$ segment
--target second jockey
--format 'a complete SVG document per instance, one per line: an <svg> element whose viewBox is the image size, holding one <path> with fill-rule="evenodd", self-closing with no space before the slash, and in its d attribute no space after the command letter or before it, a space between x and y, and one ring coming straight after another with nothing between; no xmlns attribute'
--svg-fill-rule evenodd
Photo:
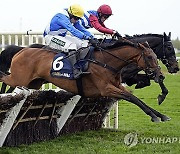
<svg viewBox="0 0 180 154"><path fill-rule="evenodd" d="M112 10L110 6L105 4L103 5L102 5L96 10L98 11L92 10L85 12L84 16L85 17L81 18L81 24L87 29L91 28L95 28L97 30L102 33L114 35L118 37L122 37L121 36L117 31L106 27L104 23L112 14Z"/></svg>

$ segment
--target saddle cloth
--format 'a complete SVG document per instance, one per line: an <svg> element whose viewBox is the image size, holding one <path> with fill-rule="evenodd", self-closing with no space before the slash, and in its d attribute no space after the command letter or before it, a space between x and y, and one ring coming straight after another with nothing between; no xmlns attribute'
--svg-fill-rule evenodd
<svg viewBox="0 0 180 154"><path fill-rule="evenodd" d="M71 56L63 52L59 52L61 53L56 54L54 58L52 63L52 67L50 71L50 73L52 77L63 78L74 79L73 70L73 68L70 61L69 60L69 56ZM75 62L74 68L81 69L82 71L86 71L88 68L88 59L91 57L94 50L94 48L92 47L88 47L86 48L82 48L77 51L78 52L77 55L78 58L76 64Z"/></svg>

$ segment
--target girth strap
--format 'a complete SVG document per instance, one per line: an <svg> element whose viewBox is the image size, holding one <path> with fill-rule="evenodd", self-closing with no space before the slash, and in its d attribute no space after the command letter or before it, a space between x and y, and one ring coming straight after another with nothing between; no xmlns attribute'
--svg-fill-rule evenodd
<svg viewBox="0 0 180 154"><path fill-rule="evenodd" d="M84 93L82 81L82 75L80 78L76 79L77 88L78 90L78 94L82 96L83 97L84 97Z"/></svg>

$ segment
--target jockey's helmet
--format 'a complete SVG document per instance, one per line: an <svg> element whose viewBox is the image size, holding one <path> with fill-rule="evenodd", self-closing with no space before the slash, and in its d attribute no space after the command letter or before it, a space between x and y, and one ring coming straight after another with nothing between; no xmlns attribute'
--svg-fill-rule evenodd
<svg viewBox="0 0 180 154"><path fill-rule="evenodd" d="M80 18L84 16L84 10L80 5L76 4L73 5L72 5L68 8L68 12L73 15L73 16L78 17Z"/></svg>
<svg viewBox="0 0 180 154"><path fill-rule="evenodd" d="M103 14L101 15L106 15L111 16L112 14L112 10L110 6L105 4L103 5L102 5L98 8L97 12Z"/></svg>

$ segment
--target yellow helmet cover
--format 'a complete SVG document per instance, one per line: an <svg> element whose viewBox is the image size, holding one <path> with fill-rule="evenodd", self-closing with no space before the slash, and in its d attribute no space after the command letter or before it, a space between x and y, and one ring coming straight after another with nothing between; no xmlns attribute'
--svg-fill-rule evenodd
<svg viewBox="0 0 180 154"><path fill-rule="evenodd" d="M73 5L72 5L68 8L68 12L73 15L77 17L81 17L80 18L84 16L84 10L80 5L76 4Z"/></svg>

